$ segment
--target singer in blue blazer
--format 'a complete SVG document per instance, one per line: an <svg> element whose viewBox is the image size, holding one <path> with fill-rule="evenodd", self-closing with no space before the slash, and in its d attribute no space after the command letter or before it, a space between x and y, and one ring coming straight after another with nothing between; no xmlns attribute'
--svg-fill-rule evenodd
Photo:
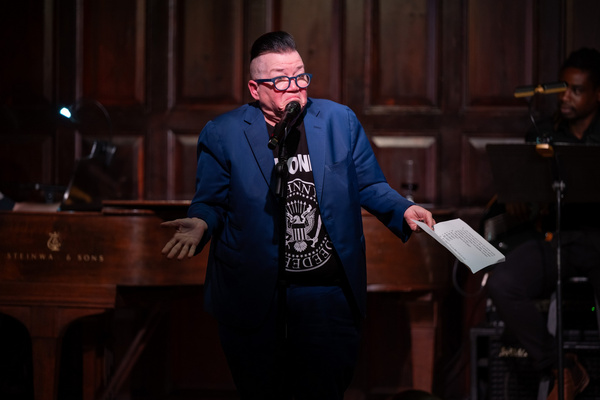
<svg viewBox="0 0 600 400"><path fill-rule="evenodd" d="M359 318L366 314L366 259L361 210L365 209L374 215L404 242L417 227L413 220L420 219L431 227L434 223L431 213L402 197L388 185L378 164L367 136L353 111L347 107L328 100L309 98L306 91L312 76L306 72L291 36L284 32L267 33L256 41L251 53L249 90L256 101L219 116L205 126L198 139L196 191L186 218L163 223L178 230L162 251L169 258L194 256L210 241L205 288L205 307L218 320L220 340L242 399L342 399L351 378L359 347ZM284 124L291 124L284 112L293 101L301 105L299 121L278 145L280 150L296 143L291 155L302 167L290 173L289 187L302 188L283 199L277 194L276 158L282 156L269 147L270 137ZM280 283L280 244L286 247L285 263L297 262L299 253L324 261L317 268L303 263L300 273L287 263L284 273L285 286ZM285 322L285 331L274 329L281 326Z"/></svg>

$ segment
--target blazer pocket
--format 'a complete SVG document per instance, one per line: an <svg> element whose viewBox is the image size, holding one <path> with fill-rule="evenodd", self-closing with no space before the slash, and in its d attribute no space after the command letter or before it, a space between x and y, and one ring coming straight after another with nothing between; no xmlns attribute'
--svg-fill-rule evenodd
<svg viewBox="0 0 600 400"><path fill-rule="evenodd" d="M231 268L235 268L242 264L243 258L241 252L229 245L229 242L222 239L219 239L216 244L214 249L214 253L215 259L218 263L226 266Z"/></svg>

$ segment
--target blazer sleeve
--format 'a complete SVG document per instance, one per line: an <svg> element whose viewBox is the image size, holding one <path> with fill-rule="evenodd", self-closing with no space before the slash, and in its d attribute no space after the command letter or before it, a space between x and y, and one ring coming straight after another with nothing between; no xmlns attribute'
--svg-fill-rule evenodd
<svg viewBox="0 0 600 400"><path fill-rule="evenodd" d="M404 213L414 203L401 196L398 192L391 188L386 179L375 156L369 140L362 126L353 111L349 110L349 120L353 143L352 154L357 176L360 194L361 206L376 217L389 229L403 241L408 240L412 231L404 219Z"/></svg>
<svg viewBox="0 0 600 400"><path fill-rule="evenodd" d="M197 148L196 191L186 215L191 218L195 217L204 220L209 227L197 248L198 254L208 242L215 231L221 228L227 202L230 179L228 165L221 141L214 124L211 120L201 132L199 136Z"/></svg>

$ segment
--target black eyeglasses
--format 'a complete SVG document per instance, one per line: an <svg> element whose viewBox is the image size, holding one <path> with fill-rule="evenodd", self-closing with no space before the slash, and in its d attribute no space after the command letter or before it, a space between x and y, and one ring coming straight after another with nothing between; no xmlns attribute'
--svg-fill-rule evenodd
<svg viewBox="0 0 600 400"><path fill-rule="evenodd" d="M262 83L269 82L273 83L275 89L279 91L283 91L287 90L290 86L292 80L294 80L298 88L303 89L309 86L310 82L311 82L312 74L304 73L298 75L294 77L282 76L266 79L253 79L257 83Z"/></svg>

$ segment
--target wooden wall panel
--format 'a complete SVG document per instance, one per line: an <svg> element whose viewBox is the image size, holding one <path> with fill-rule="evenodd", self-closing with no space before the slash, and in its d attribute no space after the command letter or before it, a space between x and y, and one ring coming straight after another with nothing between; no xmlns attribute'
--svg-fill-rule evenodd
<svg viewBox="0 0 600 400"><path fill-rule="evenodd" d="M144 199L145 185L146 179L144 166L145 162L145 135L128 132L124 134L114 139L114 143L117 148L111 168L116 171L120 171L122 179L118 181L121 192L122 199Z"/></svg>
<svg viewBox="0 0 600 400"><path fill-rule="evenodd" d="M167 161L169 193L179 193L182 199L191 200L195 193L195 183L197 159L196 149L198 138L198 132L169 131L168 138L168 161Z"/></svg>
<svg viewBox="0 0 600 400"><path fill-rule="evenodd" d="M466 103L467 107L488 106L512 106L520 104L513 96L514 88L532 80L534 53L533 45L536 39L535 29L536 25L533 0L518 1L470 0L467 6L467 68L465 69L467 86Z"/></svg>
<svg viewBox="0 0 600 400"><path fill-rule="evenodd" d="M566 0L565 12L566 22L566 55L575 50L581 47L594 47L600 50L600 24L598 24L598 18L600 15L600 3L596 0Z"/></svg>
<svg viewBox="0 0 600 400"><path fill-rule="evenodd" d="M179 4L177 19L179 36L176 36L178 52L176 57L177 67L177 104L237 104L241 103L245 86L242 79L244 70L242 48L242 2L234 0L222 0L217 2L210 0L181 0Z"/></svg>
<svg viewBox="0 0 600 400"><path fill-rule="evenodd" d="M294 37L304 62L306 71L313 74L313 79L309 91L310 97L325 98L340 102L341 97L342 69L341 47L342 2L338 0L304 0L300 8L297 1L291 0L281 0L281 29L290 32Z"/></svg>
<svg viewBox="0 0 600 400"><path fill-rule="evenodd" d="M45 95L44 88L45 59L44 50L45 8L42 0L24 0L16 2L5 2L0 13L0 70L0 105L4 106L15 101L22 102L29 102Z"/></svg>
<svg viewBox="0 0 600 400"><path fill-rule="evenodd" d="M52 63L52 51L48 52L47 44L52 49L53 42L47 40L48 21L52 21L52 13L49 16L43 0L25 0L18 2L8 2L2 5L0 13L0 191L18 200L23 196L30 196L35 190L30 188L35 184L50 184L55 177L54 126L50 108L51 82L52 75L48 68ZM37 198L30 200L41 200Z"/></svg>
<svg viewBox="0 0 600 400"><path fill-rule="evenodd" d="M381 167L385 174L389 184L400 193L407 194L402 185L406 183L414 183L419 185L413 194L416 202L432 204L436 202L437 188L435 182L437 181L438 165L437 158L438 148L435 137L412 136L405 132L403 136L389 135L391 136L376 135L371 138L374 145L374 151ZM407 173L408 166L406 160L413 161L413 179L409 179Z"/></svg>
<svg viewBox="0 0 600 400"><path fill-rule="evenodd" d="M553 0L549 2L530 0L521 3L474 0L460 3L437 0L415 0L399 2L390 0L309 0L300 7L290 0L241 2L233 0L217 2L205 0L131 0L123 1L57 0L54 8L42 0L29 0L21 5L11 4L4 22L15 27L31 26L21 36L28 49L1 66L10 78L1 77L2 89L20 81L39 94L54 86L44 79L56 76L55 103L89 95L107 104L115 120L116 136L128 131L151 132L143 148L153 152L145 155L144 186L150 197L186 197L189 190L159 174L167 169L167 157L163 157L169 129L199 132L209 118L247 101L247 53L255 35L271 29L289 29L296 37L308 69L316 75L309 94L345 102L355 110L370 136L410 129L418 136L427 131L437 131L443 143L437 155L445 180L436 183L438 201L458 205L465 193L446 184L449 164L462 159L460 130L505 133L520 137L529 123L510 121L526 114L526 103L511 96L515 86L548 78L556 68L550 61L580 45L598 45L598 33L592 18L598 6L594 1ZM81 151L66 155L63 149L73 148L73 135L63 135L55 143L54 152L62 157L81 157ZM45 30L54 27L59 38L51 51ZM14 42L2 40L3 58L15 52ZM460 104L480 114L461 120ZM564 22L565 35L556 42L552 40ZM58 171L50 180L69 176L68 171ZM152 103L152 115L144 114L144 105ZM464 25L465 41L456 33ZM55 167L62 170L71 164L61 162ZM177 104L176 109L156 108ZM515 115L505 115L507 105ZM56 53L56 64L48 53ZM19 90L20 97L28 90ZM150 131L145 125L151 120Z"/></svg>
<svg viewBox="0 0 600 400"><path fill-rule="evenodd" d="M342 101L353 109L358 115L362 115L362 109L366 101L365 97L366 83L365 78L366 52L365 25L366 21L365 4L365 0L344 0L344 20L342 61L344 66L341 73L343 79L342 86L343 97Z"/></svg>
<svg viewBox="0 0 600 400"><path fill-rule="evenodd" d="M83 69L81 78L83 86L79 97L87 97L95 99L106 105L135 105L144 103L145 95L145 55L146 47L145 36L146 0L108 0L100 2L91 0L85 0L81 18L83 41L81 45Z"/></svg>
<svg viewBox="0 0 600 400"><path fill-rule="evenodd" d="M438 2L434 0L415 0L399 2L391 0L369 0L371 22L368 33L370 53L367 62L366 71L368 75L366 82L369 87L367 103L371 106L438 106L437 77L439 61L437 11Z"/></svg>
<svg viewBox="0 0 600 400"><path fill-rule="evenodd" d="M0 139L3 143L0 147L0 191L16 200L44 201L44 198L35 198L35 188L31 185L38 184L48 184L52 179L54 158L52 149L54 144L52 138L46 135L20 132L18 134L8 135L2 135Z"/></svg>

